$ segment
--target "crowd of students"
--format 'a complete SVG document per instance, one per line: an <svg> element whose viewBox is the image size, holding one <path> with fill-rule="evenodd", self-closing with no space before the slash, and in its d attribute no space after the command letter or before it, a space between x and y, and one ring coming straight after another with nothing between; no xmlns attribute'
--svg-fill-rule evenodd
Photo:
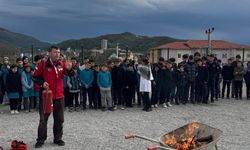
<svg viewBox="0 0 250 150"><path fill-rule="evenodd" d="M193 55L183 55L182 58L184 60L177 65L174 58L167 60L160 58L158 63L154 64L150 64L146 58L138 62L117 59L106 63L102 65L95 64L95 62L86 57L83 64L78 63L76 58L71 58L72 68L64 78L64 96L65 106L70 112L88 108L93 109L101 109L104 111L108 110L113 111L119 108L123 110L129 107L133 107L135 104L142 107L144 111L150 111L160 105L165 108L170 107L174 104L178 105L190 103L205 103L203 104L213 103L220 98L234 98L237 100L242 100L242 93L243 81L245 81L246 87L246 98L250 100L250 61L246 64L245 68L238 54L235 60L230 58L227 63L222 65L220 61L213 54L203 58L198 52ZM34 63L30 63L28 57L18 58L15 63L10 64L8 57L4 57L4 61L1 66L0 79L0 104L4 102L8 102L10 106L11 114L19 113L22 109L26 112L31 112L38 108L38 104L40 100L40 86L32 79L32 74L39 62L45 58L40 55L34 56Z"/></svg>

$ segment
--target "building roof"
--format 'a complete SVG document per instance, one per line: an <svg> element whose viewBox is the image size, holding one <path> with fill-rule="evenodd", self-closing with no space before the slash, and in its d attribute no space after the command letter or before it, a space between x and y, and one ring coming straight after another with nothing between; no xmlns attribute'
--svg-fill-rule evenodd
<svg viewBox="0 0 250 150"><path fill-rule="evenodd" d="M152 49L180 49L184 50L199 49L204 49L208 48L208 41L206 40L187 40L189 41L174 42L159 46ZM222 40L212 40L212 48L215 49L241 49L245 48L246 49L250 49L250 46L242 45L237 44Z"/></svg>

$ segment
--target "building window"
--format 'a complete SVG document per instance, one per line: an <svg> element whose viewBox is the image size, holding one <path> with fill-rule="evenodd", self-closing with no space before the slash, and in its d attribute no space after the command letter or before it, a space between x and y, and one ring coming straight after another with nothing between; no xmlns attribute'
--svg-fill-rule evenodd
<svg viewBox="0 0 250 150"><path fill-rule="evenodd" d="M222 53L222 58L226 58L225 59L227 58L227 53L223 54Z"/></svg>
<svg viewBox="0 0 250 150"><path fill-rule="evenodd" d="M178 58L181 58L181 53L178 53Z"/></svg>
<svg viewBox="0 0 250 150"><path fill-rule="evenodd" d="M250 54L247 54L247 58L250 58Z"/></svg>

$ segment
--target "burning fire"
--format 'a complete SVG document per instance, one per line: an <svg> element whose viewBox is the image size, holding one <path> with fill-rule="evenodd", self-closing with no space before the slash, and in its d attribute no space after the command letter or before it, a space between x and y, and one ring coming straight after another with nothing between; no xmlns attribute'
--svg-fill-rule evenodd
<svg viewBox="0 0 250 150"><path fill-rule="evenodd" d="M175 134L167 135L165 137L165 144L166 144L178 150L191 150L202 146L208 143L200 142L199 142L195 140L196 136L197 136L195 132L199 127L197 121L191 121L193 122L189 124L185 130L184 134L180 135Z"/></svg>

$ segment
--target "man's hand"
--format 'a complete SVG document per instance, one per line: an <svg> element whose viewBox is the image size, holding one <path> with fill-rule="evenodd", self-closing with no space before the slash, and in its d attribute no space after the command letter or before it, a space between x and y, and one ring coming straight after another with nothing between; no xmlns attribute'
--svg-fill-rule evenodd
<svg viewBox="0 0 250 150"><path fill-rule="evenodd" d="M49 84L46 82L44 82L43 86L46 90L47 89L49 88Z"/></svg>

